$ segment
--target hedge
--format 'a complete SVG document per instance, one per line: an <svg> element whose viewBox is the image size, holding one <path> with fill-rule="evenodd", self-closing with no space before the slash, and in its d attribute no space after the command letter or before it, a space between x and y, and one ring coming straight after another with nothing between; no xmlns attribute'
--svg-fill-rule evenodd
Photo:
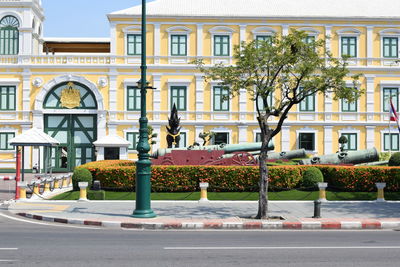
<svg viewBox="0 0 400 267"><path fill-rule="evenodd" d="M168 192L197 191L199 182L210 182L209 191L258 191L259 171L258 167L240 166L151 166L151 178L152 190L156 192ZM324 180L331 187L347 191L376 191L375 182L386 182L387 186L384 190L393 191L398 191L400 188L400 167L372 167L364 166L360 167L344 166L325 166L313 165L321 170L324 176ZM94 180L100 180L102 188L120 190L133 189L135 186L135 164L131 161L111 161L103 161L93 162L80 166L88 169L92 174ZM286 166L277 166L269 167L269 186L270 190L277 190L299 188L301 184L303 172L312 166L291 165Z"/></svg>

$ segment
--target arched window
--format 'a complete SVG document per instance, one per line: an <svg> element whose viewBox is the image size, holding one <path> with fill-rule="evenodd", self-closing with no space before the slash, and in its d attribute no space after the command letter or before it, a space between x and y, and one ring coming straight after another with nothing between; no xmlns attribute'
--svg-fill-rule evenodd
<svg viewBox="0 0 400 267"><path fill-rule="evenodd" d="M63 82L63 83L56 85L47 95L42 106L46 109L97 109L97 103L94 95L92 91L84 85L76 82Z"/></svg>
<svg viewBox="0 0 400 267"><path fill-rule="evenodd" d="M19 46L19 33L18 29L19 25L19 21L13 16L8 15L1 19L0 24L0 54L3 55L14 55L18 54Z"/></svg>

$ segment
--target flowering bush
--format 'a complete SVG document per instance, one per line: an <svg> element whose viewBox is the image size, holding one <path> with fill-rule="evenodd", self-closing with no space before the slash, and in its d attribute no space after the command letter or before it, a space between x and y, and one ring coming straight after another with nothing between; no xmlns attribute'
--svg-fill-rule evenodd
<svg viewBox="0 0 400 267"><path fill-rule="evenodd" d="M151 166L151 178L152 190L158 192L166 192L195 191L199 190L199 182L209 182L209 191L258 191L259 173L259 168L251 166ZM324 166L312 166L319 168L324 176L324 180L329 186L349 191L376 191L375 182L386 182L387 186L384 190L395 191L400 190L400 167L364 167L342 166ZM136 168L134 162L126 160L108 160L88 163L82 166L91 172L94 180L100 180L103 188L120 189L133 189L135 185ZM311 166L289 165L287 166L277 166L269 167L269 186L270 190L274 190L291 189L300 187L304 171L310 168Z"/></svg>

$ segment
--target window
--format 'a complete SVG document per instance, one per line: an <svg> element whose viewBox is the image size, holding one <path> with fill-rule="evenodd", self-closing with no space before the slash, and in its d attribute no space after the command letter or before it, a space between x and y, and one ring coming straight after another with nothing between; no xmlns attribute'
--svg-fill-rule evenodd
<svg viewBox="0 0 400 267"><path fill-rule="evenodd" d="M19 23L17 19L13 16L5 16L0 22L0 54L3 55L14 55L18 54L19 48L19 30L18 32Z"/></svg>
<svg viewBox="0 0 400 267"><path fill-rule="evenodd" d="M4 133L0 133L0 150L13 150L14 148L13 146L9 145L9 141L13 138L15 137L15 133L6 133L2 132Z"/></svg>
<svg viewBox="0 0 400 267"><path fill-rule="evenodd" d="M180 136L179 147L182 148L186 147L187 145L187 133L185 132L180 132Z"/></svg>
<svg viewBox="0 0 400 267"><path fill-rule="evenodd" d="M230 36L224 35L215 35L214 38L214 56L229 56L230 54Z"/></svg>
<svg viewBox="0 0 400 267"><path fill-rule="evenodd" d="M130 144L128 148L128 150L136 150L136 147L139 140L139 133L137 132L129 132L126 134L126 138Z"/></svg>
<svg viewBox="0 0 400 267"><path fill-rule="evenodd" d="M224 88L223 88L220 86L214 86L213 89L213 97L214 111L228 111L229 109L229 103L228 96L229 98L229 93L228 89Z"/></svg>
<svg viewBox="0 0 400 267"><path fill-rule="evenodd" d="M399 105L398 96L398 88L383 88L383 111L385 112L389 112L390 108L390 100L391 98L395 109L398 110L398 103Z"/></svg>
<svg viewBox="0 0 400 267"><path fill-rule="evenodd" d="M175 104L178 111L186 111L187 109L187 105L186 101L187 95L186 97L187 90L186 86L171 86L171 110L174 104Z"/></svg>
<svg viewBox="0 0 400 267"><path fill-rule="evenodd" d="M174 56L186 56L187 54L187 36L185 35L171 35L171 55Z"/></svg>
<svg viewBox="0 0 400 267"><path fill-rule="evenodd" d="M264 101L263 100L261 96L260 95L257 99L257 101L258 107L260 111L265 109ZM267 104L269 108L273 107L273 98L272 93L269 93L268 97L267 98Z"/></svg>
<svg viewBox="0 0 400 267"><path fill-rule="evenodd" d="M16 87L14 86L0 86L0 110L16 110Z"/></svg>
<svg viewBox="0 0 400 267"><path fill-rule="evenodd" d="M342 56L357 57L357 38L355 37L341 37L341 54Z"/></svg>
<svg viewBox="0 0 400 267"><path fill-rule="evenodd" d="M261 133L256 133L255 140L255 142L262 142Z"/></svg>
<svg viewBox="0 0 400 267"><path fill-rule="evenodd" d="M357 110L357 101L349 102L345 99L342 99L341 102L341 106L342 112L356 112Z"/></svg>
<svg viewBox="0 0 400 267"><path fill-rule="evenodd" d="M127 110L130 111L136 111L140 110L141 106L141 99L140 92L140 88L132 86L128 86L130 87L127 87Z"/></svg>
<svg viewBox="0 0 400 267"><path fill-rule="evenodd" d="M398 38L396 37L384 37L383 40L383 57L388 58L397 58L398 56Z"/></svg>
<svg viewBox="0 0 400 267"><path fill-rule="evenodd" d="M212 139L212 144L214 145L225 144L229 144L229 133L223 132L215 132L215 134Z"/></svg>
<svg viewBox="0 0 400 267"><path fill-rule="evenodd" d="M315 111L315 94L311 94L313 95L306 96L300 103L300 111L304 111L308 112L311 111ZM300 90L300 94L301 94L303 89L301 87Z"/></svg>
<svg viewBox="0 0 400 267"><path fill-rule="evenodd" d="M345 144L344 145L344 149L346 150L353 151L357 150L357 133L342 133L341 136L345 136L347 138L348 142Z"/></svg>
<svg viewBox="0 0 400 267"><path fill-rule="evenodd" d="M305 42L303 43L310 44L314 43L316 38L314 37L316 36L308 36L306 37L305 37L303 41Z"/></svg>
<svg viewBox="0 0 400 267"><path fill-rule="evenodd" d="M127 37L127 54L130 55L141 55L141 48L142 42L141 35L139 34L128 34Z"/></svg>
<svg viewBox="0 0 400 267"><path fill-rule="evenodd" d="M315 134L313 133L299 133L299 149L304 149L310 151L314 151L315 149Z"/></svg>
<svg viewBox="0 0 400 267"><path fill-rule="evenodd" d="M266 35L257 35L256 37L257 47L260 47L262 42L269 42L267 43L272 44L272 36Z"/></svg>
<svg viewBox="0 0 400 267"><path fill-rule="evenodd" d="M384 151L399 151L399 134L397 133L385 133L384 136Z"/></svg>

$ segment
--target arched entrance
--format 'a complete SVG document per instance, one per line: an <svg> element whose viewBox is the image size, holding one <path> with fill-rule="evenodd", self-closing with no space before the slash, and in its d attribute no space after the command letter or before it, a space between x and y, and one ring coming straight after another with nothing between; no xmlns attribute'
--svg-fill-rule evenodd
<svg viewBox="0 0 400 267"><path fill-rule="evenodd" d="M94 93L84 84L74 81L65 81L56 85L49 90L43 102L43 110L52 110L53 112L45 112L44 117L44 131L51 136L60 142L59 146L53 149L52 154L52 164L54 172L63 172L72 171L74 167L95 160L95 156L93 143L97 138L97 116L96 112L98 108L96 99Z"/></svg>

